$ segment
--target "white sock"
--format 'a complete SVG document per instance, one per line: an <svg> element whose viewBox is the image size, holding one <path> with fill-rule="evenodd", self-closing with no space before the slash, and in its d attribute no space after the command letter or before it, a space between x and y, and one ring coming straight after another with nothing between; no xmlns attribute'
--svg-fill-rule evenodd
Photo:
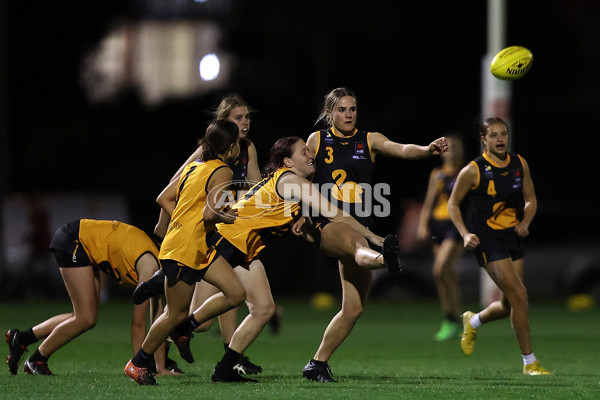
<svg viewBox="0 0 600 400"><path fill-rule="evenodd" d="M533 352L531 353L526 355L522 355L522 357L524 365L528 365L533 363L537 360Z"/></svg>
<svg viewBox="0 0 600 400"><path fill-rule="evenodd" d="M479 313L475 313L470 319L470 326L471 324L472 328L477 329L482 325L482 323L479 317Z"/></svg>

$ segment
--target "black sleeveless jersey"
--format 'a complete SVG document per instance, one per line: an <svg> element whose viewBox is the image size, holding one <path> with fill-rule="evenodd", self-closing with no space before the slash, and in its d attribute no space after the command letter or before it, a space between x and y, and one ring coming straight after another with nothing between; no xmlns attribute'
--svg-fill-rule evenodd
<svg viewBox="0 0 600 400"><path fill-rule="evenodd" d="M469 195L471 230L478 235L512 229L516 225L522 220L524 207L523 186L523 164L519 155L514 153L508 153L508 163L505 168L495 164L485 153L472 161L477 167L479 177L478 183L471 191Z"/></svg>
<svg viewBox="0 0 600 400"><path fill-rule="evenodd" d="M312 182L317 183L322 194L333 204L346 211L366 227L371 226L373 222L372 212L373 206L372 202L371 183L374 164L371 156L368 138L369 132L356 130L351 137L344 137L336 133L334 129L330 128L319 131L319 144L315 155L316 171Z"/></svg>
<svg viewBox="0 0 600 400"><path fill-rule="evenodd" d="M249 155L248 147L249 147L248 141L245 139L239 140L240 148L240 152L238 157L234 160L228 163L228 165L231 169L233 171L233 175L231 189L237 191L248 189L250 185L247 182L247 174Z"/></svg>

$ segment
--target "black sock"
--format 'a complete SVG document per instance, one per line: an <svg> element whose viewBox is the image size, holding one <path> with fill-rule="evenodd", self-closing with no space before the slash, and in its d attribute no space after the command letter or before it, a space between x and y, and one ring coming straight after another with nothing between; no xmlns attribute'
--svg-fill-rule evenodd
<svg viewBox="0 0 600 400"><path fill-rule="evenodd" d="M36 349L34 353L30 356L30 360L33 361L38 361L47 362L49 358L49 356L43 356L39 351L39 349Z"/></svg>
<svg viewBox="0 0 600 400"><path fill-rule="evenodd" d="M221 364L226 367L232 368L236 365L238 361L241 356L241 354L236 352L230 348L228 347L225 352L224 356L221 360Z"/></svg>
<svg viewBox="0 0 600 400"><path fill-rule="evenodd" d="M327 362L325 361L318 361L314 359L311 359L312 362L317 365L323 366L327 366Z"/></svg>
<svg viewBox="0 0 600 400"><path fill-rule="evenodd" d="M26 347L33 343L37 342L39 339L36 338L33 332L33 328L29 328L28 330L22 331L20 332L18 340L20 344Z"/></svg>
<svg viewBox="0 0 600 400"><path fill-rule="evenodd" d="M223 344L224 346L225 351L227 351L229 348L229 344L225 343ZM239 356L243 357L243 353Z"/></svg>
<svg viewBox="0 0 600 400"><path fill-rule="evenodd" d="M135 366L143 368L147 368L153 365L154 363L154 356L151 354L147 353L142 349L140 349L137 354L133 357L132 361Z"/></svg>
<svg viewBox="0 0 600 400"><path fill-rule="evenodd" d="M199 322L195 320L194 316L192 314L176 327L176 330L179 335L184 336L189 336L200 324Z"/></svg>

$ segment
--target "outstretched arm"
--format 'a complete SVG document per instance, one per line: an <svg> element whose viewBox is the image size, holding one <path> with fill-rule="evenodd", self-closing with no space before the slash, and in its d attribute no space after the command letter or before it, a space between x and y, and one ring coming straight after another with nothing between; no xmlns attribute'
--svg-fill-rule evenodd
<svg viewBox="0 0 600 400"><path fill-rule="evenodd" d="M372 232L360 223L353 217L329 202L310 181L292 173L289 173L282 176L279 180L278 185L278 189L283 195L286 200L298 201L309 207L315 212L327 218L333 222L340 222L345 223L372 243L380 246L383 242L383 238Z"/></svg>
<svg viewBox="0 0 600 400"><path fill-rule="evenodd" d="M403 144L391 141L385 136L378 132L372 132L369 137L371 148L375 155L380 154L389 157L407 159L420 159L434 155L438 155L448 150L448 145L444 136L433 141L427 146L422 146L414 144Z"/></svg>

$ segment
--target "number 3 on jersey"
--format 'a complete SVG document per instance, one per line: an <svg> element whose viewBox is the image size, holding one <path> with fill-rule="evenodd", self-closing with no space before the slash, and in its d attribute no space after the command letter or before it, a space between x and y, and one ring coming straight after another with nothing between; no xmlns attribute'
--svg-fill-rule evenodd
<svg viewBox="0 0 600 400"><path fill-rule="evenodd" d="M327 164L331 164L332 163L334 159L333 154L333 148L328 146L325 149L325 150L327 154L324 160Z"/></svg>

